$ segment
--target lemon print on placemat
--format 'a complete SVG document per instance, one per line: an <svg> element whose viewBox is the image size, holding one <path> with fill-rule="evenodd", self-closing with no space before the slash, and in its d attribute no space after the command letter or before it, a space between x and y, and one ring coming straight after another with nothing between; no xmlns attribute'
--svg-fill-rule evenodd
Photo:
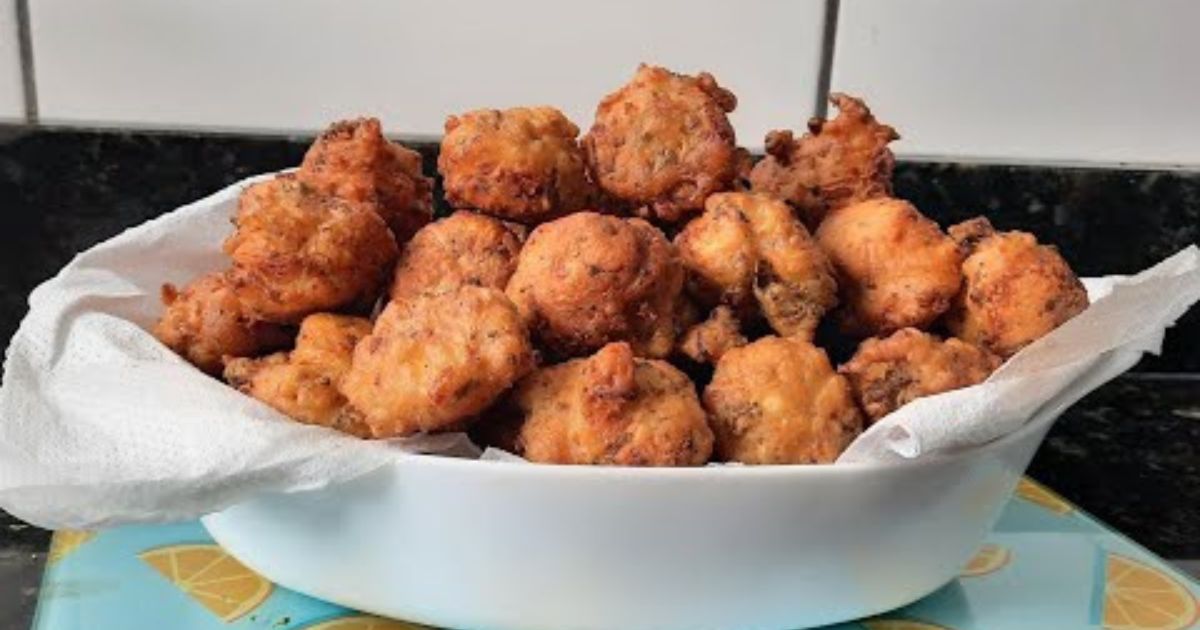
<svg viewBox="0 0 1200 630"><path fill-rule="evenodd" d="M1101 587L1103 595L1101 614L1102 627L1108 630L1181 630L1192 627L1198 616L1198 605L1195 596L1182 584L1164 571L1129 557L1113 553L1103 554L1104 561Z"/></svg>
<svg viewBox="0 0 1200 630"><path fill-rule="evenodd" d="M1008 564L1012 555L1008 549L995 544L985 544L971 559L961 573L960 577L978 577L992 573L1002 568Z"/></svg>
<svg viewBox="0 0 1200 630"><path fill-rule="evenodd" d="M259 606L272 592L273 584L237 561L218 546L211 544L184 544L157 548L142 552L139 557L169 581L225 622L229 622L237 619Z"/></svg>
<svg viewBox="0 0 1200 630"><path fill-rule="evenodd" d="M47 564L55 564L96 536L95 532L75 530L59 530L54 533L47 556Z"/></svg>
<svg viewBox="0 0 1200 630"><path fill-rule="evenodd" d="M371 616L360 615L358 616L338 618L307 627L303 630L432 630L427 626L396 620L387 619Z"/></svg>
<svg viewBox="0 0 1200 630"><path fill-rule="evenodd" d="M1022 477L1015 491L1015 495L1023 499L1038 505L1056 514L1067 515L1074 511L1074 507L1067 501L1051 490L1027 477Z"/></svg>
<svg viewBox="0 0 1200 630"><path fill-rule="evenodd" d="M952 630L947 627L920 621L901 619L873 619L860 622L867 630Z"/></svg>

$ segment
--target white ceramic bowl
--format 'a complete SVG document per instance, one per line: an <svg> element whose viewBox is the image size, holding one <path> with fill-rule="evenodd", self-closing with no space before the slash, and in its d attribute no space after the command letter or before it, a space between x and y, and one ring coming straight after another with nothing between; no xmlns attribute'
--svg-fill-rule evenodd
<svg viewBox="0 0 1200 630"><path fill-rule="evenodd" d="M356 609L441 627L495 630L795 629L873 615L918 600L954 578L991 528L1051 423L1041 421L975 450L946 457L884 465L736 467L688 469L643 469L526 465L406 455L395 465L349 483L312 492L268 495L206 517L203 522L216 540L247 565L283 586Z"/></svg>

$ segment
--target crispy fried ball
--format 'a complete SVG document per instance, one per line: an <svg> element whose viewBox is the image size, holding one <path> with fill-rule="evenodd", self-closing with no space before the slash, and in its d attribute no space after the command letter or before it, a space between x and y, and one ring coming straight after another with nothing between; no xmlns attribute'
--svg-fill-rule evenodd
<svg viewBox="0 0 1200 630"><path fill-rule="evenodd" d="M688 274L688 292L706 304L726 304L732 306L740 317L751 320L758 310L779 334L811 337L823 315L837 304L837 286L831 264L801 222L794 218L790 209L785 203L769 196L751 193L720 193L707 198L705 212L688 224L675 240Z"/></svg>
<svg viewBox="0 0 1200 630"><path fill-rule="evenodd" d="M576 139L580 130L558 110L551 107L524 107L504 110L482 109L447 118L438 162L447 201L452 207L476 209L505 219L530 224L584 208L592 201L591 185L586 174L583 152Z"/></svg>
<svg viewBox="0 0 1200 630"><path fill-rule="evenodd" d="M713 310L708 319L686 329L678 344L678 352L694 362L704 364L716 364L723 355L732 349L746 345L748 341L740 329L740 323L729 307L719 306Z"/></svg>
<svg viewBox="0 0 1200 630"><path fill-rule="evenodd" d="M408 300L390 302L379 317L372 333L357 344L351 368L342 381L342 391L376 437L391 437L459 428L494 402L506 389L534 368L534 354L519 313L502 292L490 288L462 286L450 291L423 294Z"/></svg>
<svg viewBox="0 0 1200 630"><path fill-rule="evenodd" d="M625 219L582 211L536 227L528 238L506 290L534 334L551 353L563 356L582 356L595 351L612 341L629 341L637 355L662 359L671 352L676 336L675 317L683 283L684 270L673 247L658 229L639 219Z"/></svg>
<svg viewBox="0 0 1200 630"><path fill-rule="evenodd" d="M626 342L611 343L592 356L537 370L518 385L511 400L523 421L516 439L516 451L530 461L563 464L646 466L695 466L705 464L712 451L713 435L690 379L666 362L637 358Z"/></svg>
<svg viewBox="0 0 1200 630"><path fill-rule="evenodd" d="M224 244L224 250L235 262L229 276L235 293L251 314L266 321L295 322L314 312L334 310L374 294L382 285L397 256L396 241L382 219L366 205L320 194L289 177L285 176L249 186L242 194L235 219L236 231Z"/></svg>
<svg viewBox="0 0 1200 630"><path fill-rule="evenodd" d="M704 391L704 400L716 438L716 452L721 459L749 464L794 464L827 463L834 461L861 430L863 421L845 377L835 372L824 352L801 338L767 336L743 347L730 350L718 362L712 381Z"/></svg>
<svg viewBox="0 0 1200 630"><path fill-rule="evenodd" d="M935 223L922 215L909 203L897 199L879 198L832 211L815 234L818 241L836 268L841 295L840 325L845 333L863 336L883 336L905 327L921 327L929 324L948 309L961 284L961 255L955 242L943 233Z"/></svg>
<svg viewBox="0 0 1200 630"><path fill-rule="evenodd" d="M219 375L226 357L249 356L286 345L291 339L283 327L255 320L249 316L223 273L211 273L192 281L181 291L169 283L162 286L162 300L166 308L152 332L159 341L205 372Z"/></svg>
<svg viewBox="0 0 1200 630"><path fill-rule="evenodd" d="M339 390L340 383L348 370L356 343L371 332L371 322L363 318L320 313L307 316L301 324L295 347L291 352L279 353L256 359L242 358L229 361L224 370L225 379L241 392L258 399L299 422L329 427L361 437L370 436L369 430L351 413L345 413L346 400Z"/></svg>
<svg viewBox="0 0 1200 630"><path fill-rule="evenodd" d="M848 378L857 399L870 421L876 421L915 399L969 386L984 381L1000 364L1001 358L984 349L954 338L943 340L913 328L904 328L883 339L873 338L865 340L851 360L838 370Z"/></svg>
<svg viewBox="0 0 1200 630"><path fill-rule="evenodd" d="M781 130L768 133L765 142L767 156L754 167L749 178L753 190L768 193L784 199L795 207L803 220L811 227L817 226L829 211L872 198L890 196L894 157L887 145L900 137L892 127L877 122L862 100L835 92L829 99L841 112L832 122L814 117L808 124L809 132L796 141L791 131Z"/></svg>
<svg viewBox="0 0 1200 630"><path fill-rule="evenodd" d="M597 109L595 121L583 142L593 179L609 194L633 206L644 206L651 215L662 221L675 222L702 208L704 199L712 193L732 188L739 164L735 136L726 114L736 107L734 94L718 86L711 74L702 73L695 77L676 74L662 68L643 64L629 83L603 99Z"/></svg>
<svg viewBox="0 0 1200 630"><path fill-rule="evenodd" d="M372 117L336 122L320 135L308 151L296 175L301 182L321 192L353 202L372 204L393 231L398 242L403 243L432 218L432 180L422 175L422 158L418 153L386 139L382 133L380 122Z"/></svg>
<svg viewBox="0 0 1200 630"><path fill-rule="evenodd" d="M733 190L743 192L750 191L750 177L755 165L755 159L748 149L739 146L736 150L736 166L735 170L736 174Z"/></svg>
<svg viewBox="0 0 1200 630"><path fill-rule="evenodd" d="M1033 235L1022 232L996 232L985 218L977 218L951 228L951 235L970 252L962 265L964 285L946 318L947 327L956 337L984 347L1004 357L1010 356L1086 309L1089 302L1085 288L1055 248L1039 244Z"/></svg>
<svg viewBox="0 0 1200 630"><path fill-rule="evenodd" d="M516 267L518 254L521 248L521 236L513 227L493 218L466 211L459 211L421 229L403 248L392 283L391 296L393 300L408 299L422 292L449 290L465 284L504 290Z"/></svg>

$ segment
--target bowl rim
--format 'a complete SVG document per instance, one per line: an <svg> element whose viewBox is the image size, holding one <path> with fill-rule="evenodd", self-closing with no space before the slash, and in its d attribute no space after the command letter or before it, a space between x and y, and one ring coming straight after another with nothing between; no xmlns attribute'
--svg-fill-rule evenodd
<svg viewBox="0 0 1200 630"><path fill-rule="evenodd" d="M455 457L425 453L399 452L396 464L420 466L461 471L473 471L547 478L590 478L611 480L615 478L633 478L641 480L689 478L706 480L740 478L847 475L904 470L957 463L964 459L980 457L1020 440L1054 422L1058 416L1044 418L1035 413L1033 418L1012 432L983 444L948 453L938 453L918 458L892 460L880 462L848 462L844 463L743 465L682 467L588 466L584 465L528 463Z"/></svg>

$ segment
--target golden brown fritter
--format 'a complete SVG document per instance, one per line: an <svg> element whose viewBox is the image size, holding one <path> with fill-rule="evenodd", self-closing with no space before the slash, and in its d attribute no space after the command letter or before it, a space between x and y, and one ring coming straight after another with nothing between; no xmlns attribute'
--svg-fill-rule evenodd
<svg viewBox="0 0 1200 630"><path fill-rule="evenodd" d="M897 199L881 198L859 203L831 212L815 234L818 242L836 268L842 304L838 314L843 332L862 336L883 336L905 327L924 327L948 309L961 284L961 255L955 242L943 233L935 223L922 215L909 203Z"/></svg>
<svg viewBox="0 0 1200 630"><path fill-rule="evenodd" d="M397 256L396 242L385 223L369 206L319 194L290 177L284 176L250 186L242 193L235 218L236 232L224 243L224 250L235 263L229 274L234 291L249 313L262 320L281 322L297 322L309 313L335 310L374 295L381 287Z"/></svg>
<svg viewBox="0 0 1200 630"><path fill-rule="evenodd" d="M963 288L946 318L947 326L956 337L984 347L1004 357L1010 356L1086 309L1089 302L1085 288L1055 248L1039 244L1033 235L1022 232L996 232L985 218L976 218L951 228L951 234L969 253L962 265L964 280Z"/></svg>
<svg viewBox="0 0 1200 630"><path fill-rule="evenodd" d="M162 286L162 300L166 308L152 333L166 346L205 372L218 375L223 367L224 357L250 356L286 345L291 340L284 327L255 320L248 315L223 273L211 273L192 281L181 291L169 283Z"/></svg>
<svg viewBox="0 0 1200 630"><path fill-rule="evenodd" d="M350 369L341 383L343 393L376 437L391 437L459 428L490 405L515 382L534 368L534 355L524 325L515 307L499 290L464 285L451 291L423 294L407 300L389 302L377 320L373 332L359 343Z"/></svg>
<svg viewBox="0 0 1200 630"><path fill-rule="evenodd" d="M743 319L754 319L760 311L774 330L783 335L799 335L810 339L823 315L837 304L837 285L830 261L786 204L770 196L751 193L718 193L707 198L704 214L687 224L675 241L688 274L687 286L690 293L705 304L728 304Z"/></svg>
<svg viewBox="0 0 1200 630"><path fill-rule="evenodd" d="M704 400L716 438L716 453L721 460L755 464L804 464L833 462L862 429L862 416L855 403L847 379L835 372L823 350L800 338L767 336L743 347L730 350L718 362L712 381L704 391Z"/></svg>
<svg viewBox="0 0 1200 630"><path fill-rule="evenodd" d="M320 192L354 202L372 204L393 231L398 242L403 243L432 218L432 180L422 175L422 158L418 153L386 139L382 133L380 122L373 117L336 122L320 135L308 151L296 175L300 181Z"/></svg>
<svg viewBox="0 0 1200 630"><path fill-rule="evenodd" d="M687 328L678 343L678 352L694 362L704 364L716 364L723 355L733 348L744 346L749 342L740 330L740 323L728 306L717 306L706 320Z"/></svg>
<svg viewBox="0 0 1200 630"><path fill-rule="evenodd" d="M749 150L739 146L736 150L736 175L733 190L741 192L750 192L750 177L755 165L755 159Z"/></svg>
<svg viewBox="0 0 1200 630"><path fill-rule="evenodd" d="M625 219L582 211L536 227L528 238L506 291L535 335L552 353L564 356L588 355L612 341L628 341L639 356L662 358L671 353L676 335L675 317L683 283L684 270L673 247L658 229L639 219Z"/></svg>
<svg viewBox="0 0 1200 630"><path fill-rule="evenodd" d="M808 226L816 227L830 210L873 198L890 196L894 157L887 145L900 137L892 127L878 123L861 99L834 93L829 100L841 110L832 122L814 117L808 124L809 132L796 141L791 131L783 130L768 132L765 142L766 157L755 166L750 175L751 189L779 197L792 204Z"/></svg>
<svg viewBox="0 0 1200 630"><path fill-rule="evenodd" d="M710 74L702 73L695 77L676 74L662 68L643 64L629 83L603 99L597 109L595 122L583 141L592 178L609 194L635 207L645 206L651 215L662 221L675 222L702 208L704 200L711 193L731 189L736 176L739 162L734 132L726 114L734 110L737 101L732 93L720 87Z"/></svg>
<svg viewBox="0 0 1200 630"><path fill-rule="evenodd" d="M324 426L362 437L370 435L365 425L357 421L355 414L345 412L346 400L339 390L341 381L349 368L356 343L371 332L371 322L363 318L320 313L308 316L302 322L295 347L291 352L278 353L257 359L244 358L228 361L224 371L225 379L238 390L262 401L284 414L302 423Z"/></svg>
<svg viewBox="0 0 1200 630"><path fill-rule="evenodd" d="M483 286L503 291L516 268L518 254L521 248L521 238L513 227L493 218L466 211L459 211L448 217L422 228L404 247L397 265L391 289L391 299L396 300L408 299L422 292L449 290L463 285Z"/></svg>
<svg viewBox="0 0 1200 630"><path fill-rule="evenodd" d="M904 328L883 339L873 338L865 340L849 362L840 367L839 372L847 376L861 407L872 423L915 399L969 386L984 381L1000 364L1000 358L986 350L954 338L943 340L913 328Z"/></svg>
<svg viewBox="0 0 1200 630"><path fill-rule="evenodd" d="M504 110L482 109L447 118L438 162L447 201L454 208L471 208L509 220L530 224L582 209L592 201L591 185L587 177L583 152L576 139L580 130L558 110L551 107L523 107Z"/></svg>
<svg viewBox="0 0 1200 630"><path fill-rule="evenodd" d="M521 381L509 402L523 421L516 439L516 451L532 462L563 464L643 466L695 466L705 464L712 451L713 435L690 379L666 362L637 358L627 343L611 343L590 357L540 369Z"/></svg>

